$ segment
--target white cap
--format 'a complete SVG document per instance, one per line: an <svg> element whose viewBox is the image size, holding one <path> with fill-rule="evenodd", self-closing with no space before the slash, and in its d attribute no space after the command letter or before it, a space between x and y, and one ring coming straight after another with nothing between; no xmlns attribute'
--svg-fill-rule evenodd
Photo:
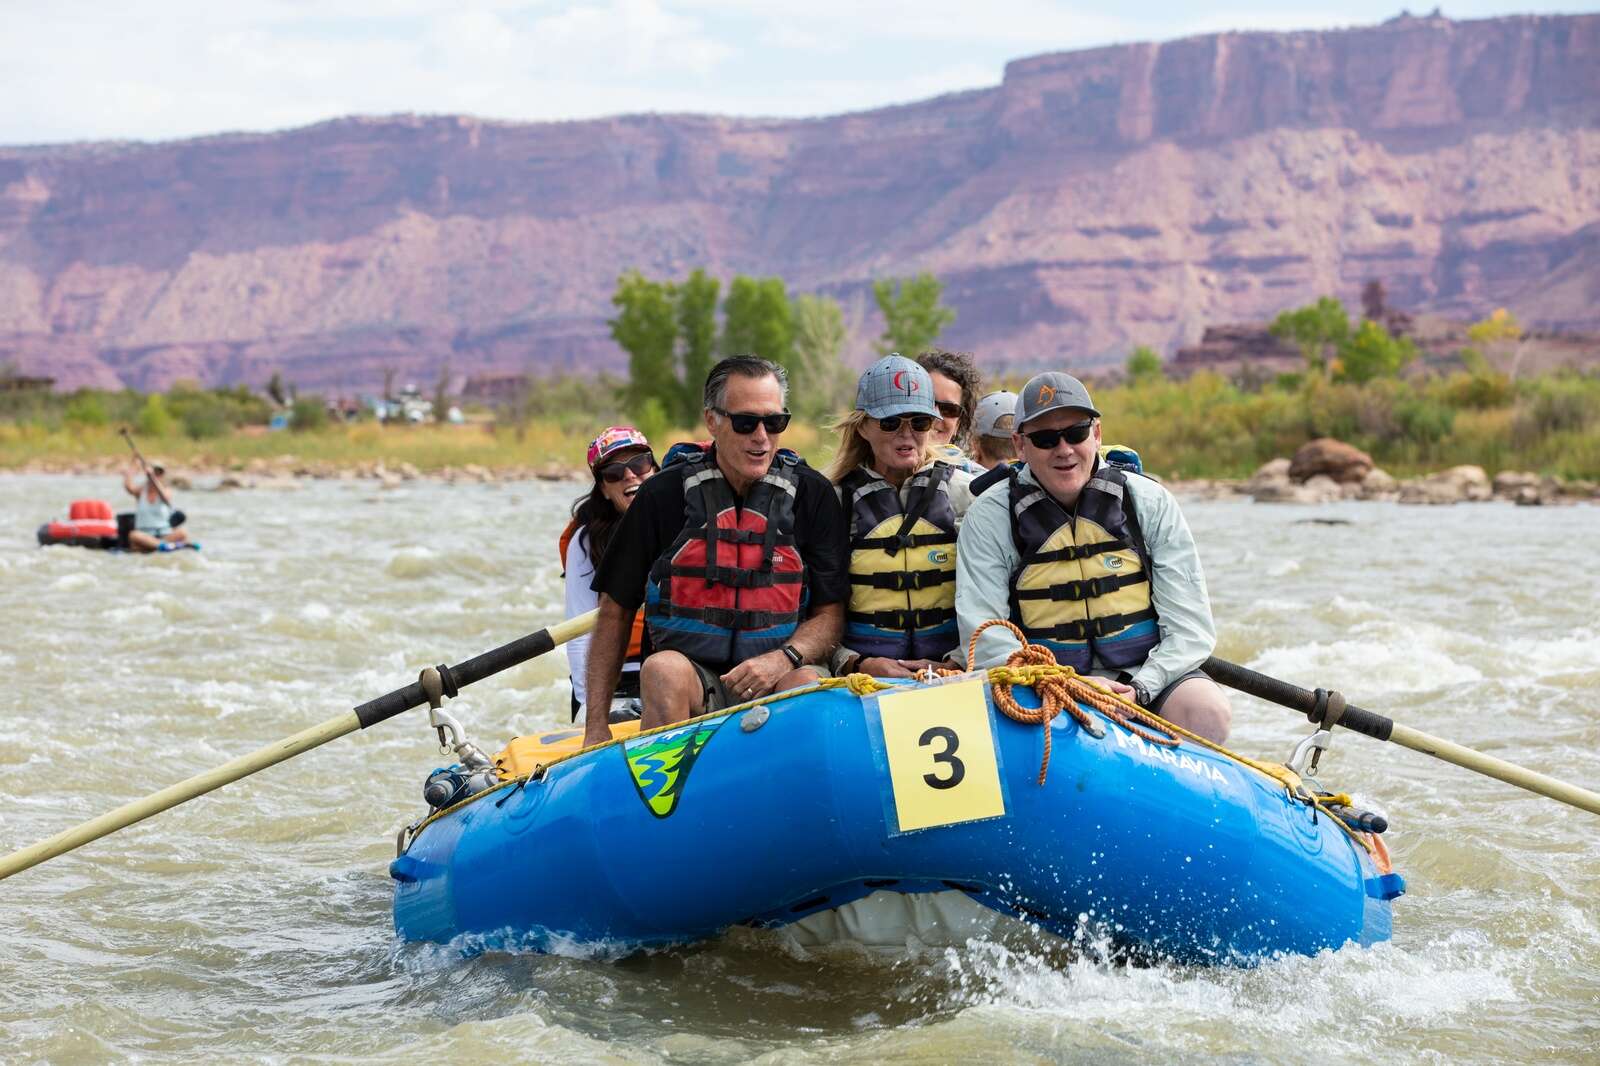
<svg viewBox="0 0 1600 1066"><path fill-rule="evenodd" d="M1014 417L1017 401L1016 394L1006 391L996 391L986 395L978 402L974 416L972 433L979 436L1009 437L1013 430Z"/></svg>

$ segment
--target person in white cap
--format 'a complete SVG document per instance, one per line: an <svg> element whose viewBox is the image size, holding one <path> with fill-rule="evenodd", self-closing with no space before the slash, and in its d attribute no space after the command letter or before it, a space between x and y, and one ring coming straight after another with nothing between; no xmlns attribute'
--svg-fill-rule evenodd
<svg viewBox="0 0 1600 1066"><path fill-rule="evenodd" d="M1215 648L1215 630L1195 542L1173 496L1155 481L1100 460L1101 419L1081 381L1056 371L1031 378L1016 402L1013 442L1024 465L1010 468L1004 482L985 489L969 510L958 539L956 611L962 646L985 620L1008 617L1034 642L1048 646L1059 663L1102 677L1110 688L1188 729L1218 743L1227 738L1232 709L1219 687L1198 669ZM979 636L975 663L981 668L1001 664L1019 645L1014 633L993 626Z"/></svg>
<svg viewBox="0 0 1600 1066"><path fill-rule="evenodd" d="M956 539L959 522L971 502L971 474L940 458L932 442L937 415L934 385L927 369L897 354L877 360L859 379L855 409L839 422L840 444L826 476L835 484L849 527L849 598L843 642L829 661L835 674L858 672L885 677L909 677L926 668L940 666L957 645L954 597Z"/></svg>
<svg viewBox="0 0 1600 1066"><path fill-rule="evenodd" d="M1008 391L998 391L987 394L979 402L974 416L971 438L971 455L973 462L987 470L1015 459L1017 454L1012 439L1017 395Z"/></svg>

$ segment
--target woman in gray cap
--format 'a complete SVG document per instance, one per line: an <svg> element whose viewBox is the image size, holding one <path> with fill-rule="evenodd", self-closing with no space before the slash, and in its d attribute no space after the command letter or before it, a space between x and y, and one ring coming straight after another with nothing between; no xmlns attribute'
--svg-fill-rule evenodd
<svg viewBox="0 0 1600 1066"><path fill-rule="evenodd" d="M896 354L876 361L860 378L855 409L839 422L840 445L827 474L836 487L850 527L850 592L843 643L829 663L837 675L858 671L885 677L906 677L943 661L958 646L955 605L956 528L971 502L971 474L938 457L930 438L937 415L931 378L920 365Z"/></svg>

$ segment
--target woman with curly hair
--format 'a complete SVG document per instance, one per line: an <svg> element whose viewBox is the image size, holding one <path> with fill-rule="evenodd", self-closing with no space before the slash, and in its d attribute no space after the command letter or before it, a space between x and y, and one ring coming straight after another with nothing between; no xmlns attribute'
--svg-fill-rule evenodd
<svg viewBox="0 0 1600 1066"><path fill-rule="evenodd" d="M984 469L970 462L965 452L974 415L982 392L982 379L970 353L960 353L932 349L921 354L916 360L929 374L932 380L935 404L938 414L930 439L942 459L972 473L982 473Z"/></svg>

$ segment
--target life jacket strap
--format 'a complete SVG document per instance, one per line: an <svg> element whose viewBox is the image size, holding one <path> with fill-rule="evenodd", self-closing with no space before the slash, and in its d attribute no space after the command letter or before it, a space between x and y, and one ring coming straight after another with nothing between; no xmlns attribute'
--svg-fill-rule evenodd
<svg viewBox="0 0 1600 1066"><path fill-rule="evenodd" d="M847 621L868 625L882 629L901 631L913 631L933 628L953 620L956 616L954 608L926 608L868 612L847 612Z"/></svg>
<svg viewBox="0 0 1600 1066"><path fill-rule="evenodd" d="M1073 561L1094 556L1102 553L1128 549L1129 545L1121 541L1113 540L1081 545L1069 545L1061 548L1038 552L1030 556L1024 561L1024 565L1061 561Z"/></svg>
<svg viewBox="0 0 1600 1066"><path fill-rule="evenodd" d="M1126 586L1148 581L1148 576L1143 570L1133 573L1117 575L1107 575L1095 578L1063 582L1044 588L1015 590L1015 596L1019 600L1076 601L1106 595Z"/></svg>
<svg viewBox="0 0 1600 1066"><path fill-rule="evenodd" d="M882 548L892 554L905 548L956 543L956 536L941 531L931 533L909 534L903 538L898 536L858 538L851 543L852 550L866 550Z"/></svg>
<svg viewBox="0 0 1600 1066"><path fill-rule="evenodd" d="M938 570L936 571L897 571L869 574L849 574L849 580L853 584L894 591L916 591L955 581L957 575L952 571Z"/></svg>
<svg viewBox="0 0 1600 1066"><path fill-rule="evenodd" d="M784 611L766 612L732 608L712 607L699 608L682 606L677 604L663 604L660 612L663 616L700 622L713 627L741 632L797 623L800 618L800 611Z"/></svg>
<svg viewBox="0 0 1600 1066"><path fill-rule="evenodd" d="M708 566L704 567L673 565L668 569L672 578L703 578L707 584L739 589L768 587L779 584L800 583L805 575L799 571L762 571L739 568Z"/></svg>
<svg viewBox="0 0 1600 1066"><path fill-rule="evenodd" d="M1095 618L1079 619L1049 627L1024 627L1030 637L1075 641L1079 642L1107 636L1137 623L1157 618L1157 613L1152 607L1141 611L1125 614L1100 616Z"/></svg>

